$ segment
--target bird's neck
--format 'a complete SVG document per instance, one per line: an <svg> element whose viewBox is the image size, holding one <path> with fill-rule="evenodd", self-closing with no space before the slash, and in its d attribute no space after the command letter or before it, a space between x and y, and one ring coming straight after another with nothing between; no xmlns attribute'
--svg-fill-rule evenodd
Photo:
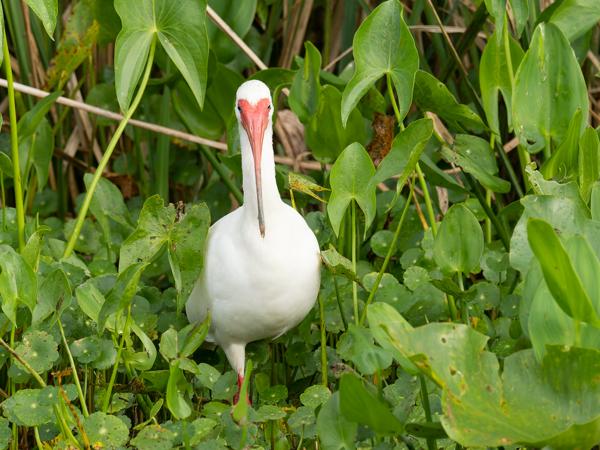
<svg viewBox="0 0 600 450"><path fill-rule="evenodd" d="M266 225L268 229L268 222L269 212L281 205L282 201L276 184L273 145L272 127L268 126L265 132L263 143L261 162L261 172L263 204ZM246 133L241 126L239 131L242 153L243 187L244 195L244 206L255 219L258 212L254 165L253 157L251 147Z"/></svg>

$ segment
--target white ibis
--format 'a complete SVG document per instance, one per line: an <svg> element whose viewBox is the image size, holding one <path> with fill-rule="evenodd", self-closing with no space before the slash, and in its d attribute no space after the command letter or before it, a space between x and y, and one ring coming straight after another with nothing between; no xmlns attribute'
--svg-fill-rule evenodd
<svg viewBox="0 0 600 450"><path fill-rule="evenodd" d="M276 338L295 326L306 316L315 303L320 284L320 254L317 239L301 215L281 200L276 184L272 134L273 105L268 87L260 81L252 80L244 83L237 89L235 111L238 120L242 159L244 200L242 206L220 219L210 228L207 239L204 268L186 304L187 317L193 323L201 321L211 312L211 326L207 339L222 347L232 367L238 375L238 388L243 382L245 363L245 348L247 343L266 338Z"/></svg>

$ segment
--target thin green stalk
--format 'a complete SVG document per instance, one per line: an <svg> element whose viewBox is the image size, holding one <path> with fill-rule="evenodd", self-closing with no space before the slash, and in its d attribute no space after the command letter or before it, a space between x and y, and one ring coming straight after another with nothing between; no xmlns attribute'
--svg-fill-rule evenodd
<svg viewBox="0 0 600 450"><path fill-rule="evenodd" d="M410 204L414 188L414 182L411 180L410 187L410 192L409 194L402 212L391 243L383 262L372 289L367 300L360 319L360 324L362 325L366 319L367 309L373 300L383 276L386 270L392 255L394 253L403 223Z"/></svg>
<svg viewBox="0 0 600 450"><path fill-rule="evenodd" d="M321 294L318 297L319 306L321 339L321 363L322 379L322 383L326 388L328 385L328 366L327 362L326 341L325 315L324 310L324 304Z"/></svg>
<svg viewBox="0 0 600 450"><path fill-rule="evenodd" d="M6 208L7 210L6 199L4 181L4 174L0 172L0 188L2 207L2 230L5 231L6 229Z"/></svg>
<svg viewBox="0 0 600 450"><path fill-rule="evenodd" d="M36 444L37 445L39 450L43 450L44 447L43 446L39 433L38 426L34 427L34 436Z"/></svg>
<svg viewBox="0 0 600 450"><path fill-rule="evenodd" d="M425 415L427 422L432 422L432 417L431 410L426 382L424 375L420 374L419 377L420 382L421 398ZM428 450L437 450L436 442L435 438L428 438L426 439Z"/></svg>
<svg viewBox="0 0 600 450"><path fill-rule="evenodd" d="M491 243L492 241L492 225L491 221L489 217L486 217L485 222L485 242L487 243ZM486 203L491 210L491 208L492 190L486 189L486 195L485 199Z"/></svg>
<svg viewBox="0 0 600 450"><path fill-rule="evenodd" d="M13 176L17 222L17 231L19 250L21 253L25 246L25 216L19 159L18 138L17 117L16 112L14 82L10 60L6 30L2 29L4 39L3 52L4 64L7 82L11 143L11 154L13 166Z"/></svg>
<svg viewBox="0 0 600 450"><path fill-rule="evenodd" d="M30 373L32 376L42 388L47 387L45 382L36 371L32 368L30 364L25 361L12 347L12 346L7 343L0 337L0 346L4 347L8 351L10 355L18 361L24 367L26 371ZM12 339L12 332L11 337Z"/></svg>
<svg viewBox="0 0 600 450"><path fill-rule="evenodd" d="M137 108L142 98L149 79L154 57L156 45L156 39L153 37L148 58L142 79L136 95L112 137L96 170L93 178L87 191L73 230L66 247L63 257L66 258L71 255L81 231L97 185L128 122Z"/></svg>
<svg viewBox="0 0 600 450"><path fill-rule="evenodd" d="M353 271L355 274L357 270L356 249L356 204L355 200L351 200L351 219L352 231L351 235L352 243L352 263ZM358 310L358 303L357 284L354 280L352 283L353 303L355 324L358 325L359 321Z"/></svg>
<svg viewBox="0 0 600 450"><path fill-rule="evenodd" d="M331 50L331 32L333 15L332 0L325 0L324 6L325 10L324 23L324 34L323 57L323 65L327 65L329 63Z"/></svg>
<svg viewBox="0 0 600 450"><path fill-rule="evenodd" d="M153 160L153 163L156 164L154 173L155 179L155 188L157 193L168 202L169 194L169 170L170 148L170 140L168 136L164 135L159 135L157 139L156 156ZM161 103L161 110L159 118L161 124L168 125L169 113L170 110L169 105L171 98L169 86L165 86L162 96Z"/></svg>
<svg viewBox="0 0 600 450"><path fill-rule="evenodd" d="M337 302L340 313L340 314L344 328L347 332L348 328L348 325L346 317L343 309L342 302L339 290L339 287L336 276L332 273L332 278L333 280L336 297Z"/></svg>
<svg viewBox="0 0 600 450"><path fill-rule="evenodd" d="M431 228L434 236L437 234L437 225L432 203L427 184L426 184L423 173L418 162L415 167L424 196L427 211L429 216ZM393 110L400 128L401 130L405 129L403 123L395 97L390 75L386 73L386 78L388 94L390 98Z"/></svg>
<svg viewBox="0 0 600 450"><path fill-rule="evenodd" d="M63 343L68 356L69 361L73 375L73 379L75 383L78 394L80 401L82 412L85 418L89 416L89 414L85 398L80 382L78 375L76 366L68 344L64 331L60 318L58 318L57 322Z"/></svg>
<svg viewBox="0 0 600 450"><path fill-rule="evenodd" d="M110 403L110 399L112 394L112 390L115 382L122 353L125 343L126 337L129 331L129 326L131 318L131 305L129 305L127 312L127 317L123 329L117 352L116 359L107 388L104 395L102 406L102 412L106 413L108 409Z"/></svg>

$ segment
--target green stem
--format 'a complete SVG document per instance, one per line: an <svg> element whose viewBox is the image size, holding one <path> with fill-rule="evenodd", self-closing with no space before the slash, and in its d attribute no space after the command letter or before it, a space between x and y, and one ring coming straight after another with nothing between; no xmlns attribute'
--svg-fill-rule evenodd
<svg viewBox="0 0 600 450"><path fill-rule="evenodd" d="M336 297L337 302L342 322L346 331L348 330L348 325L343 308L339 290L339 287L336 276L332 273L332 278L333 280Z"/></svg>
<svg viewBox="0 0 600 450"><path fill-rule="evenodd" d="M427 422L432 422L432 417L431 410L426 382L425 377L421 374L419 375L421 394L421 398L425 415ZM426 438L428 450L437 450L436 442L434 438Z"/></svg>
<svg viewBox="0 0 600 450"><path fill-rule="evenodd" d="M4 39L3 52L4 63L7 82L11 143L11 154L13 166L13 176L17 222L17 233L18 237L19 251L22 252L25 246L25 218L20 167L19 160L18 137L18 133L16 109L14 83L10 59L6 30L2 29Z"/></svg>
<svg viewBox="0 0 600 450"><path fill-rule="evenodd" d="M116 359L106 391L104 395L102 407L102 412L106 413L108 409L110 403L110 399L112 394L112 390L115 382L122 353L125 343L126 338L128 334L131 317L131 305L129 305L127 312L126 320L124 325L120 342L118 347Z"/></svg>
<svg viewBox="0 0 600 450"><path fill-rule="evenodd" d="M324 310L324 303L321 295L318 296L320 318L321 338L321 363L322 379L322 383L326 388L328 384L328 366L327 362L326 341L325 315Z"/></svg>
<svg viewBox="0 0 600 450"><path fill-rule="evenodd" d="M6 229L6 208L7 210L6 199L4 181L4 174L0 172L0 190L1 194L2 210L2 230L5 231Z"/></svg>
<svg viewBox="0 0 600 450"><path fill-rule="evenodd" d="M352 250L352 263L353 271L356 275L357 268L356 253L356 203L353 199L351 202L351 222L352 230L351 234L352 244L351 246ZM358 310L358 302L357 285L356 281L353 281L352 286L354 317L355 324L358 325L359 321Z"/></svg>
<svg viewBox="0 0 600 450"><path fill-rule="evenodd" d="M43 446L39 433L38 427L34 427L34 436L36 444L37 445L39 450L43 450L44 447Z"/></svg>
<svg viewBox="0 0 600 450"><path fill-rule="evenodd" d="M11 355L14 358L24 367L27 372L29 372L42 388L46 387L46 383L34 369L7 343L0 337L0 346L4 347Z"/></svg>
<svg viewBox="0 0 600 450"><path fill-rule="evenodd" d="M74 380L80 401L81 407L84 417L88 417L89 415L85 398L80 382L78 375L76 366L67 341L62 324L60 318L58 318L57 322L63 343L68 356L69 361L73 375L73 380Z"/></svg>
<svg viewBox="0 0 600 450"><path fill-rule="evenodd" d="M432 203L427 184L426 184L423 173L418 162L415 167L424 196L426 207L430 220L431 227L434 237L437 233L437 225ZM404 130L404 126L395 97L390 75L386 74L387 89L395 116L401 130Z"/></svg>
<svg viewBox="0 0 600 450"><path fill-rule="evenodd" d="M71 255L81 231L97 185L128 122L137 108L142 98L149 79L154 57L157 39L153 38L150 48L149 54L141 83L131 105L123 117L110 141L102 158L95 172L92 180L88 189L79 213L72 233L67 244L63 257L66 258Z"/></svg>
<svg viewBox="0 0 600 450"><path fill-rule="evenodd" d="M373 300L383 276L386 270L392 255L394 253L403 223L410 204L414 187L414 183L410 182L410 192L407 199L394 234L391 244L387 252L372 289L367 300L360 319L360 324L362 325L366 319L367 309Z"/></svg>
<svg viewBox="0 0 600 450"><path fill-rule="evenodd" d="M489 244L490 243L492 242L492 226L491 221L489 217L486 217L485 222L485 242ZM491 210L491 194L492 190L486 189L486 195L485 199L486 203Z"/></svg>

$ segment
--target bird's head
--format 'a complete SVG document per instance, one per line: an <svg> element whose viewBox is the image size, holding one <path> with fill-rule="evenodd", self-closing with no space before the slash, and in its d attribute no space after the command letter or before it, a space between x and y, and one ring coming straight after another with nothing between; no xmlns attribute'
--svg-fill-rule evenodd
<svg viewBox="0 0 600 450"><path fill-rule="evenodd" d="M236 97L235 112L240 126L240 132L245 132L248 138L251 148L254 164L255 183L257 192L258 218L260 234L263 238L265 234L265 228L262 195L261 164L262 151L265 132L270 125L273 111L272 101L269 89L263 82L256 80L250 80L243 83L237 90Z"/></svg>

